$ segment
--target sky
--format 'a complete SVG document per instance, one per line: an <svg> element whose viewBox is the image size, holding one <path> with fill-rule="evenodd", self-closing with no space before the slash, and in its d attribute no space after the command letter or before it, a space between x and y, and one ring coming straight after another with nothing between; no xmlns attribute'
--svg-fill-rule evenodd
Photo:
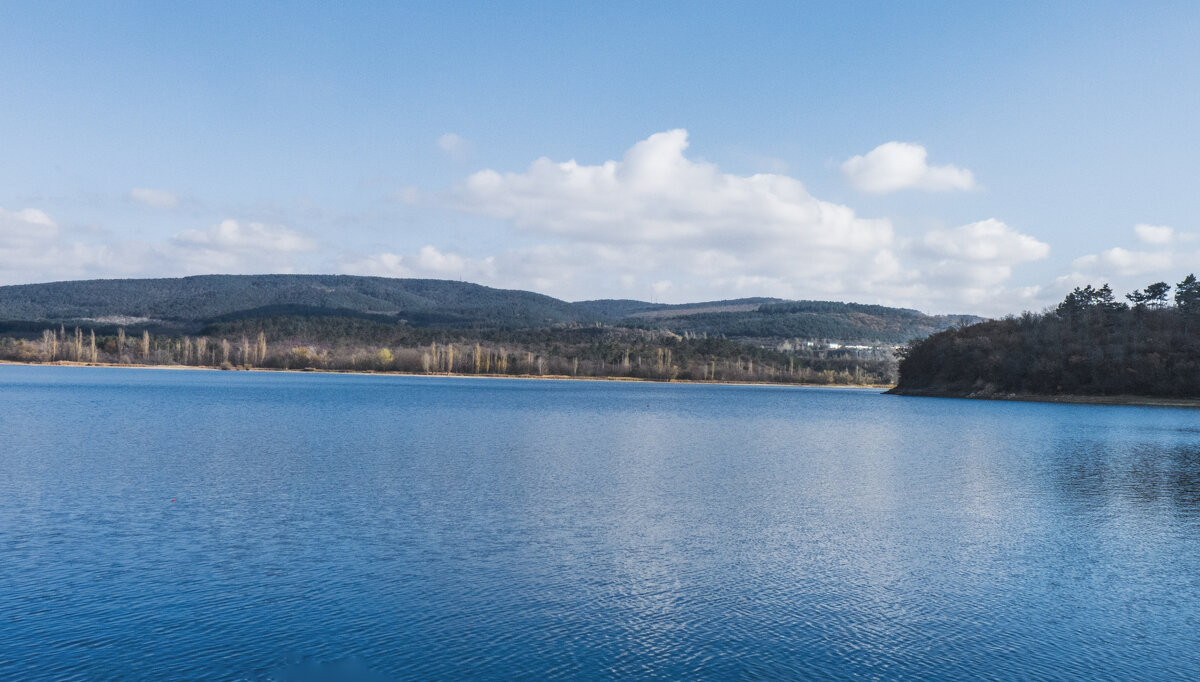
<svg viewBox="0 0 1200 682"><path fill-rule="evenodd" d="M1200 270L1200 3L1018 2L379 2L8 2L0 3L0 285L93 278L288 272L446 278L536 291L565 299L632 298L669 303L757 296L880 303L939 313L1007 314L1050 307L1075 286L1110 282L1119 293Z"/></svg>

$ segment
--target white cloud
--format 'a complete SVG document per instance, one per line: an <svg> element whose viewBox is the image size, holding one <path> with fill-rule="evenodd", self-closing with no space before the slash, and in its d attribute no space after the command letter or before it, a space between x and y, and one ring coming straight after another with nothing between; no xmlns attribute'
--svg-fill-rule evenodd
<svg viewBox="0 0 1200 682"><path fill-rule="evenodd" d="M891 251L895 237L889 220L859 218L851 208L814 198L797 179L777 174L734 175L720 172L715 165L687 159L688 135L684 129L655 134L631 147L622 158L595 165L537 159L523 172L507 174L488 169L473 174L441 200L444 206L506 221L527 237L539 237L550 242L495 255L496 284L529 287L568 298L591 297L615 290L653 297L668 291L654 289L654 282L671 281L669 294L673 300L736 293L790 296L819 292L842 293L867 291L894 276L899 266Z"/></svg>
<svg viewBox="0 0 1200 682"><path fill-rule="evenodd" d="M1136 275L1166 271L1172 268L1177 260L1174 254L1168 251L1133 251L1115 247L1096 254L1088 255L1078 258L1072 263L1072 267L1081 271L1103 275Z"/></svg>
<svg viewBox="0 0 1200 682"><path fill-rule="evenodd" d="M0 207L0 248L13 248L34 245L56 238L58 234L58 227L48 215L40 210L28 208L16 211L7 211Z"/></svg>
<svg viewBox="0 0 1200 682"><path fill-rule="evenodd" d="M871 193L886 193L904 189L920 189L928 191L970 190L976 187L972 171L951 165L933 166L927 165L927 150L921 145L893 141L882 144L865 155L854 156L844 162L841 167L844 176L853 187L861 191Z"/></svg>
<svg viewBox="0 0 1200 682"><path fill-rule="evenodd" d="M1186 232L1181 232L1169 226L1159 226L1141 223L1134 226L1134 231L1139 241L1145 244L1161 246L1195 241L1197 237L1196 233Z"/></svg>
<svg viewBox="0 0 1200 682"><path fill-rule="evenodd" d="M760 295L878 302L941 310L1008 312L1010 304L1032 298L1032 288L1017 289L1007 286L1015 265L1046 257L1049 247L1031 236L1018 233L998 220L987 220L913 239L896 239L890 220L861 218L849 207L814 198L799 180L779 174L736 175L722 172L714 165L687 158L688 132L674 129L635 143L620 159L593 164L539 158L522 172L479 171L448 193L423 195L426 203L498 219L520 232L519 240L543 242L499 252L486 259L439 252L439 258L384 253L342 262L343 271L398 276L443 276L440 272L464 272L494 286L531 289L568 299L619 295L682 301Z"/></svg>
<svg viewBox="0 0 1200 682"><path fill-rule="evenodd" d="M1135 225L1134 230L1137 237L1142 243L1160 245L1168 244L1173 241L1174 231L1172 227L1166 226L1157 226L1143 223Z"/></svg>
<svg viewBox="0 0 1200 682"><path fill-rule="evenodd" d="M140 188L135 188L130 191L129 195L132 200L143 205L155 208L168 209L174 208L178 206L179 202L178 198L172 193L168 191L160 189Z"/></svg>
<svg viewBox="0 0 1200 682"><path fill-rule="evenodd" d="M181 245L231 251L247 251L269 253L288 253L313 251L318 248L317 242L313 239L286 227L266 225L258 222L242 223L236 220L227 219L205 230L186 230L176 234L173 240Z"/></svg>
<svg viewBox="0 0 1200 682"><path fill-rule="evenodd" d="M948 229L931 230L911 246L907 254L919 267L921 275L907 284L907 292L911 298L937 310L965 310L987 314L1012 312L1030 304L1038 294L1038 287L1011 287L1008 283L1017 265L1047 258L1051 247L1033 237L1018 232L999 220L987 219Z"/></svg>
<svg viewBox="0 0 1200 682"><path fill-rule="evenodd" d="M112 262L112 250L107 246L90 244L66 239L57 223L41 210L30 208L8 212L0 207L0 283L17 283L86 277Z"/></svg>
<svg viewBox="0 0 1200 682"><path fill-rule="evenodd" d="M438 137L436 141L438 148L456 160L462 160L469 156L472 148L471 142L465 138L453 132L448 132Z"/></svg>
<svg viewBox="0 0 1200 682"><path fill-rule="evenodd" d="M179 271L189 274L291 272L295 271L295 255L316 251L320 246L316 240L286 227L255 222L243 223L229 218L203 230L185 230L174 235L168 243L157 247L157 251Z"/></svg>
<svg viewBox="0 0 1200 682"><path fill-rule="evenodd" d="M375 254L360 258L343 259L338 266L340 271L349 274L391 277L444 278L486 281L495 276L494 258L473 259L451 252L444 252L431 245L425 245L415 256L407 257L390 252Z"/></svg>
<svg viewBox="0 0 1200 682"><path fill-rule="evenodd" d="M1010 266L1023 262L1042 259L1048 256L1050 251L1049 245L1031 236L1018 233L1000 220L988 219L945 230L932 230L923 237L923 246L931 253L939 257L972 263L1002 266Z"/></svg>
<svg viewBox="0 0 1200 682"><path fill-rule="evenodd" d="M1153 274L1162 277L1170 277L1174 272L1195 269L1200 262L1200 253L1181 247L1196 240L1197 234L1179 231L1169 226L1160 226L1141 223L1134 226L1134 232L1139 242L1155 249L1134 250L1116 247L1075 259L1070 266L1084 277L1118 277Z"/></svg>
<svg viewBox="0 0 1200 682"><path fill-rule="evenodd" d="M714 165L691 161L683 155L688 143L685 129L656 134L629 149L622 160L589 166L572 161L557 163L545 158L537 160L523 173L503 173L488 169L469 176L450 201L452 205L467 211L511 221L519 229L533 233L605 243L669 244L675 249L722 243L732 248L770 243L774 249L815 248L864 253L887 246L893 238L889 221L860 219L847 207L815 199L796 179L771 173L740 176L720 173Z"/></svg>
<svg viewBox="0 0 1200 682"><path fill-rule="evenodd" d="M314 251L319 247L315 240L285 227L225 220L205 230L185 230L166 240L150 242L136 241L95 241L100 233L62 228L44 212L36 209L10 211L0 210L0 284L99 277L171 276L214 273L295 272L297 255Z"/></svg>

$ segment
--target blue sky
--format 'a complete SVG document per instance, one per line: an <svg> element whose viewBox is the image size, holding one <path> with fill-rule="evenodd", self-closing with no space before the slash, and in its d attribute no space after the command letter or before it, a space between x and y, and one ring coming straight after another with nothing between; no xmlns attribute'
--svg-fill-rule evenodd
<svg viewBox="0 0 1200 682"><path fill-rule="evenodd" d="M1078 283L1110 281L1121 291L1200 269L1200 194L1195 188L1200 147L1200 5L1193 3L353 3L4 3L0 13L0 284L94 277L168 276L217 272L326 272L450 278L534 290L569 299L619 297L679 301L761 295L898 304L930 311L998 314L1045 307Z"/></svg>

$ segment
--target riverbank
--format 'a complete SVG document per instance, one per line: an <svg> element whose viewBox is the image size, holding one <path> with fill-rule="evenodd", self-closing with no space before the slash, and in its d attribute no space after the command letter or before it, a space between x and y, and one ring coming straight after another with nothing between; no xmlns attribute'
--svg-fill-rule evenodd
<svg viewBox="0 0 1200 682"><path fill-rule="evenodd" d="M1200 408L1200 398L1174 398L1128 395L1053 395L976 392L971 393L915 389L899 389L894 387L884 392L889 395L916 397L947 398L981 400L1100 405L1121 405Z"/></svg>
<svg viewBox="0 0 1200 682"><path fill-rule="evenodd" d="M815 388L868 389L883 391L893 386L884 384L827 384L763 381L702 381L687 379L661 380L650 378L618 376L581 376L563 375L499 374L433 373L419 373L392 371L322 369L313 368L291 369L260 367L241 367L225 368L208 366L131 364L121 363L97 363L66 361L44 362L20 362L0 359L0 365L58 367L82 367L163 370L251 372L272 373L327 374L420 377L442 377L476 379L566 380L571 381L628 382L694 384L704 385L787 386Z"/></svg>

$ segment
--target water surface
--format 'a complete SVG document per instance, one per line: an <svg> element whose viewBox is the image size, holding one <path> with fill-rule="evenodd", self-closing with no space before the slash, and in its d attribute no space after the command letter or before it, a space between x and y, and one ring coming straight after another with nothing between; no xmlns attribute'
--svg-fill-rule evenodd
<svg viewBox="0 0 1200 682"><path fill-rule="evenodd" d="M0 370L0 679L203 679L692 678L1197 678L1200 672L1200 414L1186 409L990 402L894 397L861 390L2 366Z"/></svg>

